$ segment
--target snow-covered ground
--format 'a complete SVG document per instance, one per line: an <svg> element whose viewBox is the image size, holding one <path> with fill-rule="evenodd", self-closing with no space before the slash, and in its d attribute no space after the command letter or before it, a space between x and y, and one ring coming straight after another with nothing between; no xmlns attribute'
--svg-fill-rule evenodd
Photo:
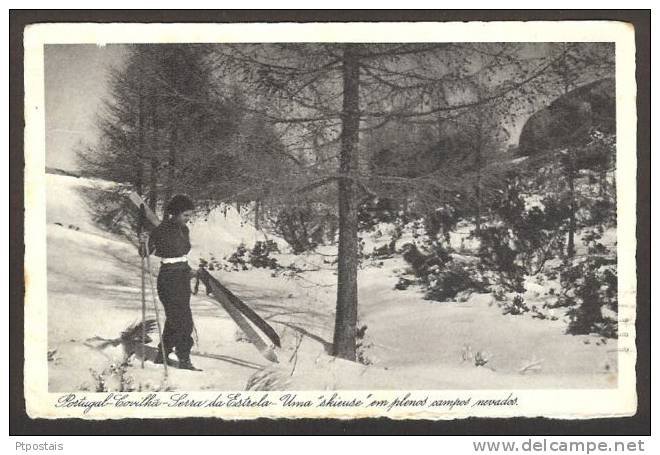
<svg viewBox="0 0 660 455"><path fill-rule="evenodd" d="M364 354L371 365L343 361L327 355L333 333L336 277L332 257L335 248L325 247L314 253L296 256L284 253L276 256L281 265L293 262L306 271L296 277L274 276L270 270L259 269L237 272L213 272L222 282L271 323L283 340L279 365L269 364L249 342L241 341L234 323L203 291L191 300L199 340L193 351L193 363L203 369L202 373L170 369L169 387L178 390L244 390L252 375L272 374L279 378L278 387L297 390L396 389L599 388L616 386L616 341L592 336L565 336L565 321L535 320L528 315L504 316L490 295L474 295L464 302L436 302L424 300L421 290L413 286L404 291L394 290L398 271L406 266L399 257L378 261L365 261L359 272L360 324L367 324ZM140 261L134 245L95 226L79 191L102 184L84 179L48 174L47 224L49 350L54 351L49 366L50 391L71 391L95 387L90 369L100 372L121 358L120 347L98 351L83 344L90 337L113 338L141 316ZM195 266L198 257L230 255L241 241L249 246L265 237L232 209L226 215L213 211L207 220L197 220L191 227L193 250L189 256ZM135 358L127 372L141 388L159 387L163 368L147 361L143 370ZM488 360L486 366L475 366L474 357L479 355ZM153 316L150 287L147 282L149 314ZM157 272L156 260L151 258L154 277ZM531 291L526 296L529 305L535 296Z"/></svg>

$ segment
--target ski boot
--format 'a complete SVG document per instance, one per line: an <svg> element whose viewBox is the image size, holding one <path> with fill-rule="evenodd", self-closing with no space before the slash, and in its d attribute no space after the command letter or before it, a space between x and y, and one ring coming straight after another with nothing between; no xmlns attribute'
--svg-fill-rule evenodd
<svg viewBox="0 0 660 455"><path fill-rule="evenodd" d="M202 370L195 367L192 363L189 357L185 357L181 359L179 359L178 368L193 371L202 371Z"/></svg>
<svg viewBox="0 0 660 455"><path fill-rule="evenodd" d="M153 363L160 365L164 363L163 352L160 348L157 354L153 361ZM165 357L167 360L167 365L170 366L174 366L174 362L168 357L169 353L166 353Z"/></svg>

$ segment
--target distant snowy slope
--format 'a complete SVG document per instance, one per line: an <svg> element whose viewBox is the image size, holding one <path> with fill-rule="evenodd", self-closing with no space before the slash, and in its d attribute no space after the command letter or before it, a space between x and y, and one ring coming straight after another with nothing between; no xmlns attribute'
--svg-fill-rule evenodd
<svg viewBox="0 0 660 455"><path fill-rule="evenodd" d="M284 240L256 229L247 219L246 214L239 214L234 206L224 206L212 210L208 215L199 217L190 223L192 250L188 257L195 262L200 256L207 257L212 254L218 257L223 257L234 252L241 243L251 247L256 241L269 239L276 242L282 251L288 247ZM107 181L48 173L47 178L47 224L59 223L65 227L79 228L80 231L107 236L110 235L94 222L91 210L85 197L86 192L111 190L117 184Z"/></svg>
<svg viewBox="0 0 660 455"><path fill-rule="evenodd" d="M47 224L61 223L65 228L71 225L85 232L99 234L103 232L93 221L90 209L84 197L85 191L104 190L111 189L116 183L100 180L54 174L47 173L46 177L47 183L46 191L47 205Z"/></svg>
<svg viewBox="0 0 660 455"><path fill-rule="evenodd" d="M252 223L248 221L246 216L239 214L233 206L225 206L221 208L214 209L206 216L197 218L190 223L190 228L192 248L189 258L195 261L201 256L207 258L211 255L219 258L232 254L241 243L251 247L257 241L271 240L276 242L283 252L287 247L287 243L283 240L270 234L266 235L263 231L257 230Z"/></svg>

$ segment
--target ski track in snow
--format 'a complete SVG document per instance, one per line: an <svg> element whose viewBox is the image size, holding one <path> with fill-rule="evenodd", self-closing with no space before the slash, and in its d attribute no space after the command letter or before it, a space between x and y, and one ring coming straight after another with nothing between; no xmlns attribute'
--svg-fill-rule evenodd
<svg viewBox="0 0 660 455"><path fill-rule="evenodd" d="M366 355L374 363L368 366L331 357L327 353L332 343L336 274L320 254L293 255L280 254L278 262L321 267L318 271L305 272L301 278L272 277L269 270L255 269L242 272L214 272L215 276L277 329L282 339L279 365L271 365L248 342L238 341L236 325L212 299L204 295L204 286L191 300L199 342L193 349L193 361L203 372L192 372L170 368L169 386L177 390L243 390L249 377L266 366L281 378L286 388L299 390L430 389L600 388L616 386L616 347L615 339L602 344L599 337L564 335L565 322L532 319L529 315L505 317L489 295L474 295L465 302L435 302L423 300L423 292L414 286L404 291L393 290L397 279L395 270L405 267L402 258L386 259L380 268L366 260L359 273L360 324L367 324ZM121 358L120 348L108 348L101 352L82 344L93 336L115 338L129 324L141 318L140 261L135 247L126 240L104 232L94 224L78 190L98 186L94 181L49 174L47 190L48 332L49 350L57 350L49 366L49 387L52 392L94 387L90 369L99 372ZM232 210L227 217L213 212L207 221L197 220L191 227L193 250L189 256L194 267L199 255L222 257L231 253L241 241L250 246L264 237ZM147 361L143 370L135 358L127 372L142 386L156 386L162 378L162 367ZM473 353L480 352L488 359L487 367L476 367L472 360L462 359L467 348ZM521 368L539 360L542 369L521 374ZM147 281L148 316L154 315L150 286ZM303 337L294 363L288 361L299 338ZM152 257L154 283L158 260ZM325 247L323 254L332 254L333 248ZM159 305L161 323L165 315Z"/></svg>

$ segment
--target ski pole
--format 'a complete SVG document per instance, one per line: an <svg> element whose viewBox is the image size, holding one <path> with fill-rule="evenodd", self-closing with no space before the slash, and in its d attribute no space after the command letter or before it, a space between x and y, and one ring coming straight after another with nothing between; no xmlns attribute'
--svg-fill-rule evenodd
<svg viewBox="0 0 660 455"><path fill-rule="evenodd" d="M141 360L141 368L144 369L145 362L144 347L146 344L146 297L145 266L145 260L144 256L141 256L141 283L142 317L142 336L143 354ZM141 249L143 246L141 244Z"/></svg>
<svg viewBox="0 0 660 455"><path fill-rule="evenodd" d="M164 372L164 376L166 380L168 376L168 357L167 357L165 344L163 338L163 332L161 329L158 306L156 300L156 294L151 271L150 260L149 256L147 253L146 258L147 267L148 271L147 271L150 283L152 298L156 319L159 335L161 349L161 353L163 360Z"/></svg>
<svg viewBox="0 0 660 455"><path fill-rule="evenodd" d="M145 362L144 347L146 344L146 294L145 271L145 260L144 255L148 250L148 245L145 245L142 239L143 225L145 209L143 204L140 209L138 228L138 233L139 253L141 257L141 288L142 332L142 348L143 352L141 358L141 368L144 369Z"/></svg>

